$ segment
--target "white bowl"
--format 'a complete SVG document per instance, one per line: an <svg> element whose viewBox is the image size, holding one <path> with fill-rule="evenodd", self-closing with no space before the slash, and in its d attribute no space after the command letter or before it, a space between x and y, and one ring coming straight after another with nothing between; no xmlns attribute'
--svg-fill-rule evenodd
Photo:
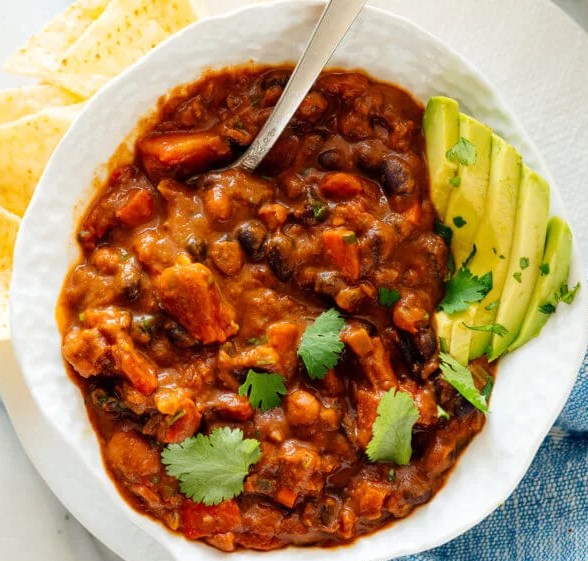
<svg viewBox="0 0 588 561"><path fill-rule="evenodd" d="M16 247L11 306L14 345L26 384L51 432L50 441L27 448L37 468L58 497L92 533L129 561L149 560L204 561L226 555L199 542L190 542L132 509L122 500L103 468L96 437L87 418L80 393L67 376L60 351L61 339L55 319L56 304L66 273L79 256L74 234L81 208L89 201L95 176L142 117L152 111L159 96L178 84L195 80L208 67L218 68L251 60L265 64L297 60L322 8L319 2L297 1L248 7L225 16L203 21L182 31L149 54L91 100L56 150L36 191L21 228ZM505 501L526 472L540 444L564 404L574 382L587 340L588 293L584 289L572 306L561 305L541 336L501 361L487 424L466 450L441 492L405 520L337 549L291 548L262 554L269 560L318 560L336 556L339 561L375 561L413 553L440 545L472 527ZM363 69L377 78L399 84L423 101L433 94L446 94L458 99L464 111L487 123L519 149L528 163L549 178L542 159L519 124L487 81L448 47L408 21L373 8L366 8L332 59L331 66ZM561 198L552 183L551 213L566 217ZM570 277L574 283L583 271L576 244ZM238 550L230 559L242 561L260 557L261 553Z"/></svg>

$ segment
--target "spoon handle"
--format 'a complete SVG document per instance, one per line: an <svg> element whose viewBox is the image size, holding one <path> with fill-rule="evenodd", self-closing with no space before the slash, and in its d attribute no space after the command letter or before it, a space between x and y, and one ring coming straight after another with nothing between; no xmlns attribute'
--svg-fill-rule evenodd
<svg viewBox="0 0 588 561"><path fill-rule="evenodd" d="M256 168L275 143L333 53L360 12L366 0L330 0L322 14L305 49L272 113L247 151L232 167L238 167L251 172Z"/></svg>

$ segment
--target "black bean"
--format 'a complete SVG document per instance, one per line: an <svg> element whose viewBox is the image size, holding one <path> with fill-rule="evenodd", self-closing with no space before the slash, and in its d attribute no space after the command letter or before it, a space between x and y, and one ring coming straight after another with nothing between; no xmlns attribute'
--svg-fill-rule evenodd
<svg viewBox="0 0 588 561"><path fill-rule="evenodd" d="M287 83L292 72L288 70L274 70L265 74L262 81L262 86L265 90L273 86L279 86L284 87Z"/></svg>
<svg viewBox="0 0 588 561"><path fill-rule="evenodd" d="M282 281L287 281L293 273L292 255L294 248L292 240L282 234L276 234L266 242L265 249L267 261L275 275Z"/></svg>
<svg viewBox="0 0 588 561"><path fill-rule="evenodd" d="M185 246L187 250L196 262L204 262L206 258L207 254L207 246L206 241L199 236L195 234L191 234L186 241Z"/></svg>
<svg viewBox="0 0 588 561"><path fill-rule="evenodd" d="M263 224L257 220L253 220L242 223L238 228L235 233L236 236L244 250L254 262L263 259L265 253L264 249L264 245L267 235L267 230Z"/></svg>
<svg viewBox="0 0 588 561"><path fill-rule="evenodd" d="M347 287L347 285L340 275L339 273L331 271L322 271L317 274L314 281L314 291L319 294L330 296L334 298L340 291Z"/></svg>
<svg viewBox="0 0 588 561"><path fill-rule="evenodd" d="M344 160L343 156L339 150L335 149L330 149L324 151L319 154L318 158L318 162L321 167L326 170L339 170L343 169L344 165Z"/></svg>
<svg viewBox="0 0 588 561"><path fill-rule="evenodd" d="M188 348L194 346L197 342L197 340L190 336L184 328L177 322L168 318L164 323L163 327L170 341L176 346L180 348Z"/></svg>
<svg viewBox="0 0 588 561"><path fill-rule="evenodd" d="M412 193L415 188L415 181L408 164L398 157L390 156L384 161L381 180L383 188L387 195L407 195Z"/></svg>
<svg viewBox="0 0 588 561"><path fill-rule="evenodd" d="M142 275L141 274L141 269L134 258L129 258L128 260L123 262L117 273L115 282L122 291L126 299L130 301L134 301L140 296Z"/></svg>
<svg viewBox="0 0 588 561"><path fill-rule="evenodd" d="M431 327L426 327L428 328L421 329L414 335L413 340L415 346L423 361L428 361L435 353L437 349L437 340L434 332Z"/></svg>

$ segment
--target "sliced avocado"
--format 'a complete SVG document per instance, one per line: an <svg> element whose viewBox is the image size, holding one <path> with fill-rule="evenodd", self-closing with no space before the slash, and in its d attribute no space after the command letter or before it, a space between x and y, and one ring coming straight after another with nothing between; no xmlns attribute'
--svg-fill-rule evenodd
<svg viewBox="0 0 588 561"><path fill-rule="evenodd" d="M460 114L460 126L459 131L460 137L471 143L475 146L475 158L471 165L460 165L459 171L460 185L452 190L447 206L444 223L453 229L451 248L454 258L456 268L459 268L471 253L477 231L482 219L486 203L486 194L489 180L492 133L491 129L468 116Z"/></svg>
<svg viewBox="0 0 588 561"><path fill-rule="evenodd" d="M443 311L437 311L434 316L434 325L435 331L439 340L439 346L442 352L450 352L451 339L453 322L451 317Z"/></svg>
<svg viewBox="0 0 588 561"><path fill-rule="evenodd" d="M494 323L507 274L512 245L516 210L521 176L522 162L520 154L500 137L493 135L489 183L484 217L476 235L477 252L472 264L474 274L480 275L489 270L493 271L493 287L483 300L474 306L475 312L472 324L478 326L488 325ZM491 332L471 331L469 357L470 361L484 354L491 341L492 336Z"/></svg>
<svg viewBox="0 0 588 561"><path fill-rule="evenodd" d="M552 217L548 222L545 249L541 263L540 273L537 281L524 319L518 335L508 348L509 352L517 348L538 335L549 317L549 311L541 311L540 307L546 305L557 306L557 300L556 293L567 280L571 261L572 236L568 224L558 217Z"/></svg>
<svg viewBox="0 0 588 561"><path fill-rule="evenodd" d="M531 299L539 273L545 242L550 193L548 183L536 173L524 164L522 174L516 213L512 247L506 278L495 321L506 328L508 332L503 336L493 334L488 352L489 360L494 360L504 353L518 335Z"/></svg>
<svg viewBox="0 0 588 561"><path fill-rule="evenodd" d="M464 325L472 325L475 312L475 305L470 305L467 310L451 316L453 323L451 335L450 349L449 354L463 365L467 366L469 362L469 352L471 340L473 332Z"/></svg>
<svg viewBox="0 0 588 561"><path fill-rule="evenodd" d="M459 141L459 107L456 101L447 97L437 96L429 99L423 118L423 126L426 142L426 151L431 188L431 199L440 217L444 217L450 192L453 188L449 181L457 175L458 168L457 163L448 159L445 154Z"/></svg>

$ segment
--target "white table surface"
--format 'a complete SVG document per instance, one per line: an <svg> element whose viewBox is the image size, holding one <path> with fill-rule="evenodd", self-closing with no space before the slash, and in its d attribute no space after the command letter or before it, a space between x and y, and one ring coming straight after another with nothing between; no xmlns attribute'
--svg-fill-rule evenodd
<svg viewBox="0 0 588 561"><path fill-rule="evenodd" d="M588 116L585 106L588 95L588 37L572 19L588 30L588 0L556 0L569 16L546 0L494 0L488 3L465 0L374 0L372 4L391 9L408 17L446 41L475 64L497 85L503 96L515 111L543 154L560 188L569 195L568 210L582 249L584 264L588 263ZM18 561L120 561L117 557L96 541L70 516L40 478L22 449L5 410L0 403L0 560ZM0 24L0 61L4 59L32 33L69 4L68 0L3 0ZM0 353L0 391L2 378L17 370L10 353ZM210 0L210 12L217 12L247 2L235 0ZM0 73L0 88L30 83L25 79ZM570 145L565 162L561 161L561 142ZM583 74L571 79L570 66ZM558 107L557 116L550 112L550 107ZM520 68L528 68L525 75L520 74ZM569 83L561 82L562 75Z"/></svg>

